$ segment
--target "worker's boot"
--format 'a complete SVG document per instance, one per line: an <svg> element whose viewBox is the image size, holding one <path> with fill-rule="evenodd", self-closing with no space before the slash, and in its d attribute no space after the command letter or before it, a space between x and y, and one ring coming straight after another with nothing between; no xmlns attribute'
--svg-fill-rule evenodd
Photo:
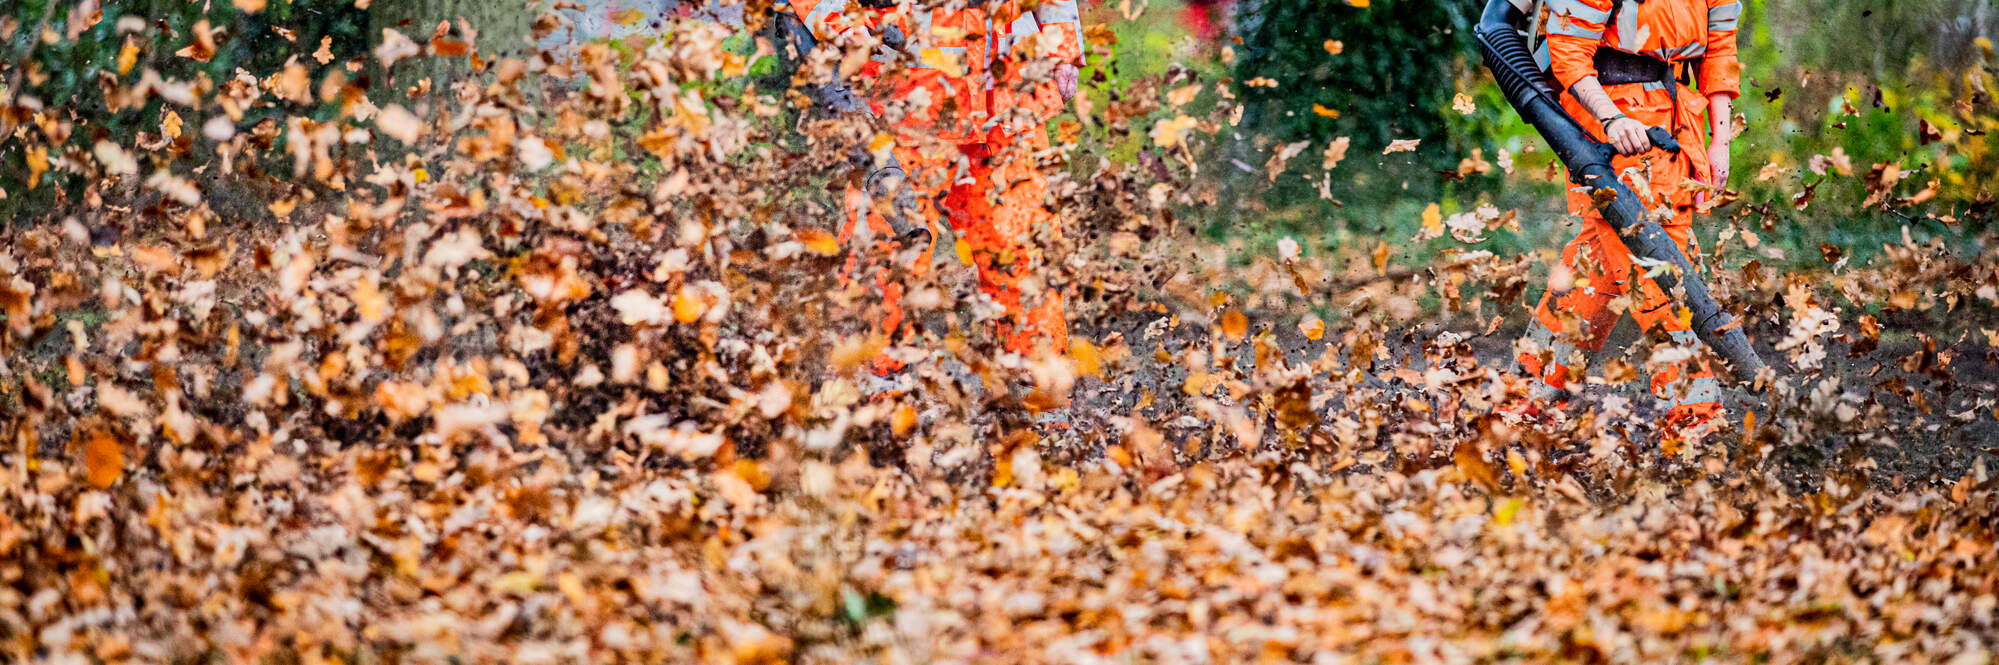
<svg viewBox="0 0 1999 665"><path fill-rule="evenodd" d="M1522 426L1548 426L1565 413L1573 396L1566 386L1570 368L1561 363L1569 354L1557 355L1554 363L1545 363L1540 356L1522 353L1515 357L1514 372L1533 383L1526 396L1511 396L1495 410L1511 424ZM1566 345L1557 345L1554 334L1536 320L1530 323L1528 335L1539 348L1569 350L1573 348Z"/></svg>
<svg viewBox="0 0 1999 665"><path fill-rule="evenodd" d="M1495 410L1508 424L1521 427L1546 427L1559 424L1564 421L1573 396L1569 391L1537 382L1536 388L1529 396L1514 396L1503 402Z"/></svg>

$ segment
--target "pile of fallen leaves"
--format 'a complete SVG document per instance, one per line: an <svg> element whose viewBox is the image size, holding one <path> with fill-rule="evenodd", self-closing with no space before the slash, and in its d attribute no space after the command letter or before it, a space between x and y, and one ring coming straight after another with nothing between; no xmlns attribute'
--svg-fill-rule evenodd
<svg viewBox="0 0 1999 665"><path fill-rule="evenodd" d="M855 147L879 142L866 120L815 115L799 90L739 86L746 57L721 47L729 28L681 19L640 52L595 45L523 59L484 60L471 25L441 24L429 35L389 31L369 60L295 59L282 71L184 82L138 72L115 95L126 104L166 103L162 128L64 151L81 127L52 105L12 100L8 139L89 185L43 222L8 227L0 255L0 652L11 662L1076 662L1610 660L1990 662L1999 579L1999 496L1980 451L1921 465L1883 451L1992 431L1992 359L1954 350L1969 341L1894 329L1893 315L1990 310L1999 255L1907 241L1875 265L1831 275L1778 277L1747 268L1717 278L1722 294L1760 313L1749 324L1785 356L1785 374L1705 443L1663 449L1649 402L1607 387L1541 423L1496 414L1532 388L1505 370L1533 258L1458 250L1420 271L1390 270L1383 246L1307 255L1293 243L1244 267L1174 224L1175 207L1214 202L1195 139L1232 125L1229 87L1178 70L1080 115L1085 123L1154 141L1138 164L1041 155L1066 232L1041 238L1051 269L1031 287L1074 293L1075 343L1025 356L1001 351L970 269L944 250L927 276L901 274L920 335L880 336L871 243L835 239ZM1640 339L1596 381L1619 385L1691 351ZM467 59L479 75L456 82L396 79L399 62ZM1483 210L1425 227L1469 241L1516 218ZM883 391L865 369L882 352L911 363L904 388ZM1714 255L1755 248L1753 213L1733 216ZM841 56L812 58L794 85L836 78ZM1309 146L1285 145L1267 166L1273 179ZM1179 112L1199 93L1221 98L1206 118ZM1330 178L1346 147L1333 142L1313 177ZM1314 302L1340 308L1336 321L1305 311Z"/></svg>

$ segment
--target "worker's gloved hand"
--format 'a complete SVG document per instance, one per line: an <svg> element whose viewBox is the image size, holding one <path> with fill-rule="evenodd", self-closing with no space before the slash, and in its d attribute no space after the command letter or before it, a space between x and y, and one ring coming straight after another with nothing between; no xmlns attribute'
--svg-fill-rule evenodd
<svg viewBox="0 0 1999 665"><path fill-rule="evenodd" d="M935 242L935 233L926 225L919 224L901 233L895 239L901 251L919 254Z"/></svg>
<svg viewBox="0 0 1999 665"><path fill-rule="evenodd" d="M916 196L906 185L906 176L899 164L892 163L870 171L864 182L864 188L870 197L879 204L886 203L880 209L884 219L889 223L898 241L904 249L927 247L934 239L929 226L925 223Z"/></svg>

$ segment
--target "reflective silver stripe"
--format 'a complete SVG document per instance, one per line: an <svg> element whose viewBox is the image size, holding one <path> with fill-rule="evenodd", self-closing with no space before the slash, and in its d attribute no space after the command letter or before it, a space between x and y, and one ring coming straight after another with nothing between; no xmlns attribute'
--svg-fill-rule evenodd
<svg viewBox="0 0 1999 665"><path fill-rule="evenodd" d="M1739 2L1710 8L1708 15L1708 30L1715 31L1737 30L1742 10L1742 6Z"/></svg>
<svg viewBox="0 0 1999 665"><path fill-rule="evenodd" d="M1536 319L1531 322L1528 334L1528 338L1541 348L1547 348L1554 342L1554 333L1548 328Z"/></svg>
<svg viewBox="0 0 1999 665"><path fill-rule="evenodd" d="M1557 341L1554 332L1536 320L1530 327L1528 336L1539 348L1548 350L1552 352L1553 361L1566 367L1571 365L1572 359L1580 349L1574 345Z"/></svg>
<svg viewBox="0 0 1999 665"><path fill-rule="evenodd" d="M1667 90L1666 84L1662 82L1652 81L1650 82L1642 82L1642 89L1646 91L1663 91Z"/></svg>
<svg viewBox="0 0 1999 665"><path fill-rule="evenodd" d="M1697 43L1686 46L1680 49L1679 58L1684 59L1697 57L1705 55L1707 48L1705 43Z"/></svg>
<svg viewBox="0 0 1999 665"><path fill-rule="evenodd" d="M1601 39L1603 34L1601 31L1592 31L1579 27L1571 21L1557 18L1548 23L1548 34L1594 40Z"/></svg>
<svg viewBox="0 0 1999 665"><path fill-rule="evenodd" d="M1640 12L1639 2L1632 0L1620 0L1625 3L1618 15L1618 34L1620 43L1631 43L1634 49L1640 46L1646 41L1645 31L1641 30L1638 20L1638 16Z"/></svg>
<svg viewBox="0 0 1999 665"><path fill-rule="evenodd" d="M1032 13L1024 12L1008 25L1003 36L999 37L999 53L1007 53L1024 38L1038 33L1040 25Z"/></svg>
<svg viewBox="0 0 1999 665"><path fill-rule="evenodd" d="M1610 19L1610 12L1597 9L1579 0L1552 0L1548 5L1552 13L1558 16L1569 16L1599 25L1603 24Z"/></svg>
<svg viewBox="0 0 1999 665"><path fill-rule="evenodd" d="M1074 0L1047 0L1033 10L1040 24L1044 26L1066 23L1071 25L1079 59L1086 59L1087 47L1084 41L1080 17L1079 4Z"/></svg>
<svg viewBox="0 0 1999 665"><path fill-rule="evenodd" d="M1078 3L1074 0L1056 0L1044 2L1033 11L1042 24L1047 24L1067 22L1072 23L1080 23L1080 17Z"/></svg>
<svg viewBox="0 0 1999 665"><path fill-rule="evenodd" d="M1661 400L1662 407L1668 409L1685 406L1719 402L1722 396L1719 381L1713 377L1700 377L1692 380L1684 396ZM1674 386L1680 385L1676 382Z"/></svg>
<svg viewBox="0 0 1999 665"><path fill-rule="evenodd" d="M838 0L818 0L809 14L805 17L804 22L808 29L816 29L821 24L838 8L844 4Z"/></svg>
<svg viewBox="0 0 1999 665"><path fill-rule="evenodd" d="M1033 13L1023 13L1009 25L1009 34L1016 39L1039 32L1040 25Z"/></svg>

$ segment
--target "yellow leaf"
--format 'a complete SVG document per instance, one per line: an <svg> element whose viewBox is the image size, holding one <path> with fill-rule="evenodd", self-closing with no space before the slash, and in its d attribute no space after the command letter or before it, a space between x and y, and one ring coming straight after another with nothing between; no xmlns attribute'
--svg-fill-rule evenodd
<svg viewBox="0 0 1999 665"><path fill-rule="evenodd" d="M1183 382L1182 390L1189 395L1199 395L1206 383L1206 374L1197 371L1189 373Z"/></svg>
<svg viewBox="0 0 1999 665"><path fill-rule="evenodd" d="M995 458L992 479L992 486L996 488L1004 488L1012 484L1014 476L1012 466L1012 455L996 455Z"/></svg>
<svg viewBox="0 0 1999 665"><path fill-rule="evenodd" d="M1174 118L1156 123L1150 133L1151 137L1159 147L1169 149L1184 145L1184 135L1189 131L1195 128L1198 122L1195 118L1184 115L1179 115Z"/></svg>
<svg viewBox="0 0 1999 665"><path fill-rule="evenodd" d="M1510 525L1518 513L1524 506L1524 500L1517 498L1512 498L1503 503L1494 513L1494 523L1502 526Z"/></svg>
<svg viewBox="0 0 1999 665"><path fill-rule="evenodd" d="M881 350L887 341L880 336L849 336L842 339L835 347L829 357L831 363L840 373L848 373L870 362Z"/></svg>
<svg viewBox="0 0 1999 665"><path fill-rule="evenodd" d="M522 595L530 594L535 590L538 580L538 576L526 571L516 571L494 578L490 585L491 590L498 593L514 593Z"/></svg>
<svg viewBox="0 0 1999 665"><path fill-rule="evenodd" d="M961 54L946 51L936 48L926 48L919 51L919 61L925 66L939 70L946 76L955 78L965 76L964 67Z"/></svg>
<svg viewBox="0 0 1999 665"><path fill-rule="evenodd" d="M1192 102L1197 96L1199 91L1202 86L1199 84L1192 84L1170 91L1167 96L1169 103L1174 107L1178 107Z"/></svg>
<svg viewBox="0 0 1999 665"><path fill-rule="evenodd" d="M707 305L699 292L688 286L683 286L674 297L672 305L675 321L684 324L692 323L701 318L706 311Z"/></svg>
<svg viewBox="0 0 1999 665"><path fill-rule="evenodd" d="M611 17L614 22L621 26L630 26L635 24L644 19L644 13L637 9L628 8L622 11L614 13Z"/></svg>
<svg viewBox="0 0 1999 665"><path fill-rule="evenodd" d="M1082 375L1101 376L1102 364L1101 354L1098 348L1089 342L1081 339L1072 339L1068 356L1075 365L1077 372Z"/></svg>
<svg viewBox="0 0 1999 665"><path fill-rule="evenodd" d="M1336 109L1329 108L1320 104L1315 103L1313 106L1313 113L1324 117L1336 119L1340 117L1340 112Z"/></svg>
<svg viewBox="0 0 1999 665"><path fill-rule="evenodd" d="M798 232L798 238L804 245L807 251L820 256L830 256L840 253L839 245L837 240L832 234L816 229L807 229Z"/></svg>
<svg viewBox="0 0 1999 665"><path fill-rule="evenodd" d="M128 34L117 58L118 74L123 75L129 73L136 64L140 50L138 45L134 39Z"/></svg>
<svg viewBox="0 0 1999 665"><path fill-rule="evenodd" d="M970 265L974 264L974 260L971 247L967 241L960 237L954 244L954 253L961 263L965 265Z"/></svg>
<svg viewBox="0 0 1999 665"><path fill-rule="evenodd" d="M900 437L909 435L918 423L918 415L916 409L907 402L899 405L893 414L891 423L892 429L896 436Z"/></svg>
<svg viewBox="0 0 1999 665"><path fill-rule="evenodd" d="M39 146L26 152L26 160L29 171L28 186L30 190L38 185L41 175L47 171L49 167L48 153L46 147Z"/></svg>
<svg viewBox="0 0 1999 665"><path fill-rule="evenodd" d="M1335 40L1326 40L1322 46L1330 55L1338 55L1342 53L1344 49L1343 41Z"/></svg>
<svg viewBox="0 0 1999 665"><path fill-rule="evenodd" d="M1422 229L1426 237L1439 237L1443 231L1441 210L1439 204L1431 203L1422 211Z"/></svg>
<svg viewBox="0 0 1999 665"><path fill-rule="evenodd" d="M1349 5L1354 7L1363 8L1369 7L1369 0L1347 0Z"/></svg>

